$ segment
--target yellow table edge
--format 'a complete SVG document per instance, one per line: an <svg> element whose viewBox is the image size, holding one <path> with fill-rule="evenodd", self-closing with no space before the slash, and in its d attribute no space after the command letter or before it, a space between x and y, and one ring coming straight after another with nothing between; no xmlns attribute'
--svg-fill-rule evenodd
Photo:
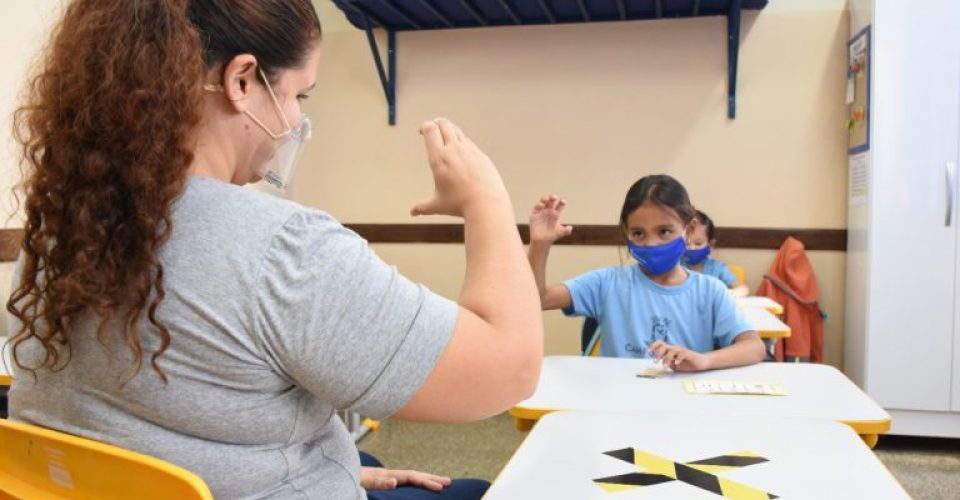
<svg viewBox="0 0 960 500"><path fill-rule="evenodd" d="M763 339L776 339L787 338L791 336L791 330L761 330L757 332L759 336Z"/></svg>
<svg viewBox="0 0 960 500"><path fill-rule="evenodd" d="M0 375L0 386L11 386L12 384L12 376L8 375Z"/></svg>
<svg viewBox="0 0 960 500"><path fill-rule="evenodd" d="M889 431L891 427L892 420L889 418L883 420L860 421L856 420L847 421L841 420L840 422L849 426L858 434L865 437L865 439L870 445L870 437L873 437L873 443L871 449L876 442L875 439L879 434L883 434ZM562 411L564 410L537 408L514 407L509 410L509 414L516 420L517 429L521 429L527 426L520 421L530 422L530 426L546 414L556 411Z"/></svg>

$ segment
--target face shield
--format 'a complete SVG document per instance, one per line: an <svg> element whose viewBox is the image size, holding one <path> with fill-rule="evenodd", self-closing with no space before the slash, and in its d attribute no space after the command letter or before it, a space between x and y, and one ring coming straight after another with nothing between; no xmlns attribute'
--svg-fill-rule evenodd
<svg viewBox="0 0 960 500"><path fill-rule="evenodd" d="M305 114L301 114L301 121L297 130L291 127L275 94L262 68L258 68L261 77L277 115L284 127L281 132L274 132L262 121L247 109L243 112L270 137L276 141L282 141L272 158L252 170L265 181L282 191L286 191L292 178L293 170L305 144L312 136L312 126L310 120ZM204 85L204 91L223 93L225 89L220 85Z"/></svg>
<svg viewBox="0 0 960 500"><path fill-rule="evenodd" d="M300 126L296 129L291 130L281 139L283 143L279 146L274 156L269 160L254 170L266 182L281 190L286 191L292 178L295 167L305 145L312 136L312 127L310 119L304 114L301 119Z"/></svg>

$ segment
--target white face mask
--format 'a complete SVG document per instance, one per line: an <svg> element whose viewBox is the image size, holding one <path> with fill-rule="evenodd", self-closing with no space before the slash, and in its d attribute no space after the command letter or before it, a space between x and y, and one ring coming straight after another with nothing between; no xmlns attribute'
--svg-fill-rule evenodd
<svg viewBox="0 0 960 500"><path fill-rule="evenodd" d="M273 132L259 119L248 110L243 111L246 115L274 140L283 140L282 144L278 147L273 157L261 165L254 168L254 172L266 182L281 190L286 191L292 178L293 170L305 144L312 136L312 125L306 114L302 114L299 127L295 130L291 127L262 69L259 67L259 72L273 103L277 114L284 126L284 130L277 132ZM204 90L214 92L224 92L222 85L205 85Z"/></svg>

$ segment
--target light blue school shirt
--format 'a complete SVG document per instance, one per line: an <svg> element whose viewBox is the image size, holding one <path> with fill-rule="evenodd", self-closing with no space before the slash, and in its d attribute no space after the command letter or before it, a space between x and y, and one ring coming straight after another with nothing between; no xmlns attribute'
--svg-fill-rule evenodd
<svg viewBox="0 0 960 500"><path fill-rule="evenodd" d="M571 295L572 305L562 311L569 316L588 316L598 319L598 331L601 341L600 356L643 358L650 344L659 340L703 353L731 345L739 334L753 330L722 283L712 277L689 271L687 280L679 286L667 287L657 284L643 273L639 265L613 266L593 271L564 282Z"/></svg>
<svg viewBox="0 0 960 500"><path fill-rule="evenodd" d="M717 260L708 257L705 262L703 270L699 273L717 278L729 287L738 280L736 277L724 262Z"/></svg>

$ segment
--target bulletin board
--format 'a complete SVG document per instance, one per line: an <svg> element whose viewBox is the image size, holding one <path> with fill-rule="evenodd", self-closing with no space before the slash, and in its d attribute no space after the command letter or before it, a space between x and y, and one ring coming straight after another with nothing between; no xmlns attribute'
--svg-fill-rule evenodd
<svg viewBox="0 0 960 500"><path fill-rule="evenodd" d="M848 106L847 128L849 133L848 144L848 153L852 155L865 152L870 149L870 94L871 88L870 73L870 27L869 25L852 37L848 44L847 87L846 102Z"/></svg>

